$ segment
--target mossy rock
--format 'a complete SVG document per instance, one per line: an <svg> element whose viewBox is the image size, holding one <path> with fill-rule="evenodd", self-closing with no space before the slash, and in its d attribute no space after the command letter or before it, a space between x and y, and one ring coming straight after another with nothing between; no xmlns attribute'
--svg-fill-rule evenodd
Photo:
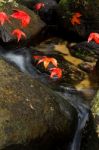
<svg viewBox="0 0 99 150"><path fill-rule="evenodd" d="M95 126L98 137L99 139L99 91L98 91L93 101L92 106L92 114L93 112Z"/></svg>
<svg viewBox="0 0 99 150"><path fill-rule="evenodd" d="M12 35L13 30L15 29L19 29L25 33L26 34L26 38L22 37L21 41L23 41L23 43L26 42L25 45L31 38L35 38L41 31L45 26L45 23L32 11L26 7L16 3L15 4L11 3L7 3L2 6L4 7L0 7L0 11L3 11L4 12L9 16L10 22L6 21L3 25L4 26L0 26L0 36L1 40L5 43L15 42L18 46L17 37ZM27 27L23 27L22 28L21 21L10 17L10 15L14 12L12 11L16 9L17 10L21 10L26 12L30 17L31 18L30 22Z"/></svg>
<svg viewBox="0 0 99 150"><path fill-rule="evenodd" d="M25 75L17 70L17 69L7 63L3 60L0 60L0 149L5 148L8 146L17 145L25 145L32 141L33 142L32 149L40 150L41 146L47 150L47 149L51 149L55 144L58 145L57 143L69 141L73 135L77 124L77 114L75 109L65 100L58 95L57 95L50 89L44 85L43 85L38 81L32 78L31 76Z"/></svg>

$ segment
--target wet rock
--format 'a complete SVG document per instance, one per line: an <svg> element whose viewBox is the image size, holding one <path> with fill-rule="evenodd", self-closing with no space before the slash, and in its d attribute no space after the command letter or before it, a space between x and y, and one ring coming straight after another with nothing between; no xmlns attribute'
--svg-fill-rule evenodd
<svg viewBox="0 0 99 150"><path fill-rule="evenodd" d="M51 90L47 87L43 85L35 79L32 79L31 76L27 76L20 72L12 66L7 63L3 60L1 58L0 63L0 149L5 148L10 145L10 150L15 145L19 146L18 150L19 148L20 150L20 144L23 148L24 147L30 142L32 143L32 149L40 150L42 148L46 150L48 149L52 149L56 144L58 148L58 143L60 145L70 140L75 130L75 128L77 124L77 115L75 110L68 102L58 95L57 95Z"/></svg>
<svg viewBox="0 0 99 150"><path fill-rule="evenodd" d="M57 83L58 81L60 85L64 85L71 84L73 85L78 83L84 79L85 77L85 73L81 70L67 61L62 57L58 55L53 55L55 54L51 55L51 54L46 56L51 57L52 57L56 59L58 62L58 67L62 69L62 78L60 79L59 80L56 76ZM41 64L37 65L37 60L36 63L34 61L33 65L43 73L45 72L46 73L50 75L50 73L49 69L53 68L55 66L53 65L49 65L48 69L47 70L45 69L43 64ZM51 80L54 81L54 78Z"/></svg>
<svg viewBox="0 0 99 150"><path fill-rule="evenodd" d="M66 30L72 31L76 33L80 36L84 38L85 38L92 32L99 32L99 16L98 18L99 14L99 2L96 0L92 1L94 0L78 0L80 1L76 0L75 1L69 0L60 0L59 4L60 8L61 16L61 24L62 24L64 28L64 32ZM72 24L71 20L73 15L76 13L80 13L81 15L78 20L80 20L80 23L75 21L77 23Z"/></svg>
<svg viewBox="0 0 99 150"><path fill-rule="evenodd" d="M35 13L24 6L20 5L16 3L17 4L11 3L7 3L3 5L4 6L0 8L1 10L2 11L3 11L8 15L10 16L13 12L13 10L18 9L26 12L31 18L29 25L27 27L23 27L21 26L21 22L19 20L15 19L14 19L10 17L9 18L11 22L8 22L6 21L3 26L0 26L0 39L4 42L4 46L6 44L10 45L8 44L16 45L14 44L19 45L26 45L30 39L36 37L45 26L45 24ZM14 29L19 29L23 31L26 35L26 38L22 37L22 38L18 44L17 39L17 38L10 33L12 33Z"/></svg>
<svg viewBox="0 0 99 150"><path fill-rule="evenodd" d="M83 59L85 61L90 62L94 62L98 59L99 55L99 44L97 44L94 42L89 42L89 44L86 40L85 42L81 42L76 44L72 46L70 44L69 48L70 46L70 51L73 56Z"/></svg>
<svg viewBox="0 0 99 150"><path fill-rule="evenodd" d="M98 137L99 139L99 90L93 100L92 105L92 111L94 119L94 123Z"/></svg>
<svg viewBox="0 0 99 150"><path fill-rule="evenodd" d="M62 51L59 52L55 50L55 46L56 44L58 49L58 43L60 48L60 44L59 41L56 41L60 39L57 39L55 42L53 38L51 43L50 38L50 40L46 40L41 43L34 48L33 47L33 51L32 55L34 56L37 55L42 57L43 56L52 57L56 59L58 63L58 67L62 69L62 77L61 79L57 79L57 81L58 81L60 85L71 84L73 85L78 83L84 79L86 74L80 69L72 63L71 63L63 58L65 57L63 56L67 56L61 53ZM35 61L35 57L33 60L33 65L42 72L44 72L50 75L50 73L49 69L54 67L54 65L50 64L49 63L48 69L45 69L43 63L41 63L37 65L38 60Z"/></svg>
<svg viewBox="0 0 99 150"><path fill-rule="evenodd" d="M93 66L89 63L88 62L84 62L84 63L79 64L79 68L88 73L92 72L94 70L94 66Z"/></svg>

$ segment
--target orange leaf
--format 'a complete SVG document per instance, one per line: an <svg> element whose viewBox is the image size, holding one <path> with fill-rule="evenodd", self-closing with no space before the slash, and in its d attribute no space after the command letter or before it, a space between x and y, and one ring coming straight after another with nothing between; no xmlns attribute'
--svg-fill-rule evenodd
<svg viewBox="0 0 99 150"><path fill-rule="evenodd" d="M5 12L0 12L0 23L2 26L5 22L6 21L10 22L10 21L8 17Z"/></svg>
<svg viewBox="0 0 99 150"><path fill-rule="evenodd" d="M44 63L44 67L47 68L49 64L50 63L51 63L55 66L57 67L57 60L55 58L51 58L44 56L46 57L44 57L40 60L39 60L38 64L42 63L43 62Z"/></svg>
<svg viewBox="0 0 99 150"><path fill-rule="evenodd" d="M60 78L62 77L62 69L60 68L53 68L49 69L51 72L50 77L53 78L54 76L58 76L56 77Z"/></svg>
<svg viewBox="0 0 99 150"><path fill-rule="evenodd" d="M30 17L26 12L19 10L15 10L15 13L14 13L10 16L13 17L13 18L21 20L22 26L22 27L26 27L30 22L31 18Z"/></svg>
<svg viewBox="0 0 99 150"><path fill-rule="evenodd" d="M74 13L74 14L71 19L71 21L72 25L79 24L81 23L80 18L82 15L79 13Z"/></svg>
<svg viewBox="0 0 99 150"><path fill-rule="evenodd" d="M14 31L13 29L12 35L15 35L17 37L18 41L19 42L22 36L26 38L26 34L19 29L15 29Z"/></svg>
<svg viewBox="0 0 99 150"><path fill-rule="evenodd" d="M92 41L93 39L98 45L99 43L99 33L90 33L90 34L88 38L88 42Z"/></svg>

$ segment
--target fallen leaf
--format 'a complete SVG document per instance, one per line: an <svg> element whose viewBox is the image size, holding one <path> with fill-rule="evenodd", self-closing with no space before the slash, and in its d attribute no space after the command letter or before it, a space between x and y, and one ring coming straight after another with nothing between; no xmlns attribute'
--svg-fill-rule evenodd
<svg viewBox="0 0 99 150"><path fill-rule="evenodd" d="M17 37L18 41L19 42L22 36L26 38L26 34L19 29L16 29L12 31L12 35L15 35Z"/></svg>
<svg viewBox="0 0 99 150"><path fill-rule="evenodd" d="M45 56L40 60L39 60L38 64L39 64L43 62L44 63L44 67L47 68L50 62L51 63L56 67L57 67L57 60L54 58L50 58Z"/></svg>
<svg viewBox="0 0 99 150"><path fill-rule="evenodd" d="M82 15L81 14L77 12L78 13L74 13L71 19L71 21L72 25L79 24L81 23L80 18Z"/></svg>
<svg viewBox="0 0 99 150"><path fill-rule="evenodd" d="M5 12L0 12L0 23L2 26L5 22L6 21L10 22L10 21L8 17Z"/></svg>
<svg viewBox="0 0 99 150"><path fill-rule="evenodd" d="M38 2L40 3L36 3L34 7L35 7L36 10L39 10L43 7L45 7L45 4L42 2Z"/></svg>
<svg viewBox="0 0 99 150"><path fill-rule="evenodd" d="M90 34L88 38L88 42L92 41L93 39L98 45L99 43L99 33L90 33Z"/></svg>
<svg viewBox="0 0 99 150"><path fill-rule="evenodd" d="M51 72L50 77L53 78L54 76L58 76L56 77L60 78L62 77L62 69L60 68L53 68L49 69Z"/></svg>
<svg viewBox="0 0 99 150"><path fill-rule="evenodd" d="M25 12L21 10L14 10L15 12L10 16L12 17L16 19L17 19L21 20L22 26L22 27L26 27L30 22L31 19L29 15Z"/></svg>

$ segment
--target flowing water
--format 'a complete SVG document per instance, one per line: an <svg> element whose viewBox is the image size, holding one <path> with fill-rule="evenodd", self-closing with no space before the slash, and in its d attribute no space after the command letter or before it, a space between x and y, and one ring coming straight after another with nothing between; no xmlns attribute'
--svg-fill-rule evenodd
<svg viewBox="0 0 99 150"><path fill-rule="evenodd" d="M88 121L89 118L90 102L91 104L90 99L91 101L95 93L97 88L97 81L94 80L95 76L91 78L90 79L90 74L86 74L84 79L72 85L74 86L72 87L71 83L70 86L64 86L64 84L58 84L58 87L53 80L49 79L49 76L44 73L40 72L36 67L31 64L31 56L27 49L25 48L14 51L15 50L7 52L1 51L1 56L8 61L14 64L23 72L28 73L32 75L32 77L36 78L45 84L50 85L48 86L52 88L51 85L58 88L54 88L54 90L57 94L61 95L64 99L68 100L69 103L77 110L78 116L78 124L72 141L70 142L68 150L80 150L81 140L82 133L87 121ZM49 49L48 51L54 47L54 50L60 52L62 57L67 61L76 67L78 67L79 64L83 62L83 60L76 58L72 56L71 55L68 48L66 46L66 42L64 43L60 43L60 42L57 44L55 43L51 45L52 44L47 44L47 46L46 48L46 44L42 43L38 46L38 49L41 50L43 49L43 53L45 47L45 52L48 47ZM91 65L94 66L96 62L92 62ZM55 55L57 54L56 52ZM53 42L53 39L52 40ZM91 99L90 98L91 96Z"/></svg>

